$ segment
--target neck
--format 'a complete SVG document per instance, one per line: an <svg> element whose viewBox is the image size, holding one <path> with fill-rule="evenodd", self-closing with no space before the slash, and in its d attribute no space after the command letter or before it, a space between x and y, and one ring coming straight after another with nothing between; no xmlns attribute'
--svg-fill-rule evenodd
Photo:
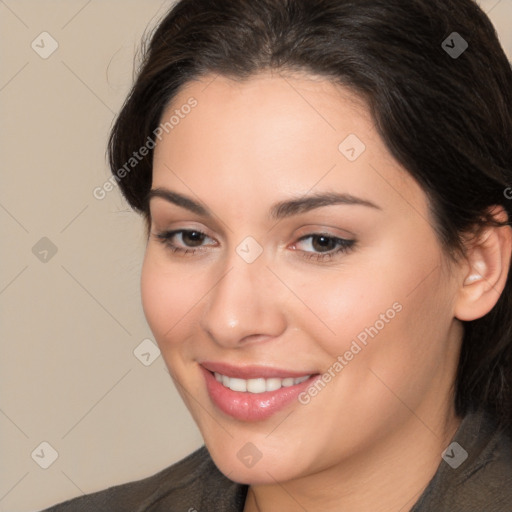
<svg viewBox="0 0 512 512"><path fill-rule="evenodd" d="M372 448L365 451L364 455L355 456L323 471L286 482L253 486L249 487L244 512L268 512L276 510L283 512L293 512L304 509L310 512L326 512L344 510L378 510L383 512L410 511L421 495L434 475L441 462L441 454L448 445L460 425L461 419L455 416L452 406L435 425L427 425L413 413L400 430L382 440Z"/></svg>

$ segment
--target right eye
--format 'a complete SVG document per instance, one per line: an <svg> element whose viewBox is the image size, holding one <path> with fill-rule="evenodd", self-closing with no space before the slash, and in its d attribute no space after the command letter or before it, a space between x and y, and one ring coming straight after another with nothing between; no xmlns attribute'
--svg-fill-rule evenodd
<svg viewBox="0 0 512 512"><path fill-rule="evenodd" d="M195 254L198 252L204 252L204 249L199 248L201 243L205 238L209 238L206 234L198 230L173 230L152 234L156 239L162 243L174 253L178 253L183 255L190 254ZM181 246L176 244L174 240L178 236L182 238ZM186 245L189 241L191 245Z"/></svg>

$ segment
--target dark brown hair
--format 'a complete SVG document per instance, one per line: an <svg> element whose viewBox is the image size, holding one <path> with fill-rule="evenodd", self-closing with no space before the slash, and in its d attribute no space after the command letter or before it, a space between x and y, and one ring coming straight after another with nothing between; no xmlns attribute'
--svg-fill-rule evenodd
<svg viewBox="0 0 512 512"><path fill-rule="evenodd" d="M434 228L446 252L452 256L463 254L462 235L476 228L495 223L488 212L489 206L502 205L511 220L512 202L505 192L512 183L512 70L490 20L473 0L180 0L158 25L143 52L143 60L134 85L113 127L109 143L110 165L124 196L133 208L144 215L148 226L150 218L147 196L152 180L152 153L120 177L119 171L129 160L136 149L145 145L159 125L164 110L185 84L208 74L220 74L242 81L264 70L299 71L319 75L351 89L363 98L370 109L380 135L390 152L420 185L428 197ZM462 416L472 410L487 409L503 427L512 430L512 276L509 271L506 287L493 310L482 318L464 324L464 336L455 389L456 412ZM464 40L468 47L460 56L450 50L463 50Z"/></svg>

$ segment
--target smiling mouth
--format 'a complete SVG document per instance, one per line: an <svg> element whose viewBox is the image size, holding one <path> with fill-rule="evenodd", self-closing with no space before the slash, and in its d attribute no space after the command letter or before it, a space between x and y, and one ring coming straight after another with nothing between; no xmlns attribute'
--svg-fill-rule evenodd
<svg viewBox="0 0 512 512"><path fill-rule="evenodd" d="M265 392L276 391L283 387L290 387L301 383L309 379L313 375L311 374L295 378L291 377L283 378L279 378L275 377L271 378L265 378L261 377L257 378L245 379L227 376L217 372L212 372L217 382L221 383L225 387L237 392L255 393L256 394Z"/></svg>
<svg viewBox="0 0 512 512"><path fill-rule="evenodd" d="M265 420L294 403L298 404L297 396L316 381L321 376L317 373L311 373L261 366L237 366L216 362L204 362L198 365L204 377L206 389L212 402L220 412L238 420L249 422Z"/></svg>

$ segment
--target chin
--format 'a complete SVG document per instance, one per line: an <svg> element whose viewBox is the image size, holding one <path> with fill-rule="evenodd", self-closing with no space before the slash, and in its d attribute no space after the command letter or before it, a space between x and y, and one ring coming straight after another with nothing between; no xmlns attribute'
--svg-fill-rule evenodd
<svg viewBox="0 0 512 512"><path fill-rule="evenodd" d="M264 449L260 451L256 448L254 444L249 441L237 448L225 445L214 449L208 448L211 456L218 469L229 479L240 484L255 485L275 484L276 481L283 482L297 478L301 476L300 468L296 464L296 452L287 457L281 453L265 454ZM227 451L232 452L228 455Z"/></svg>

